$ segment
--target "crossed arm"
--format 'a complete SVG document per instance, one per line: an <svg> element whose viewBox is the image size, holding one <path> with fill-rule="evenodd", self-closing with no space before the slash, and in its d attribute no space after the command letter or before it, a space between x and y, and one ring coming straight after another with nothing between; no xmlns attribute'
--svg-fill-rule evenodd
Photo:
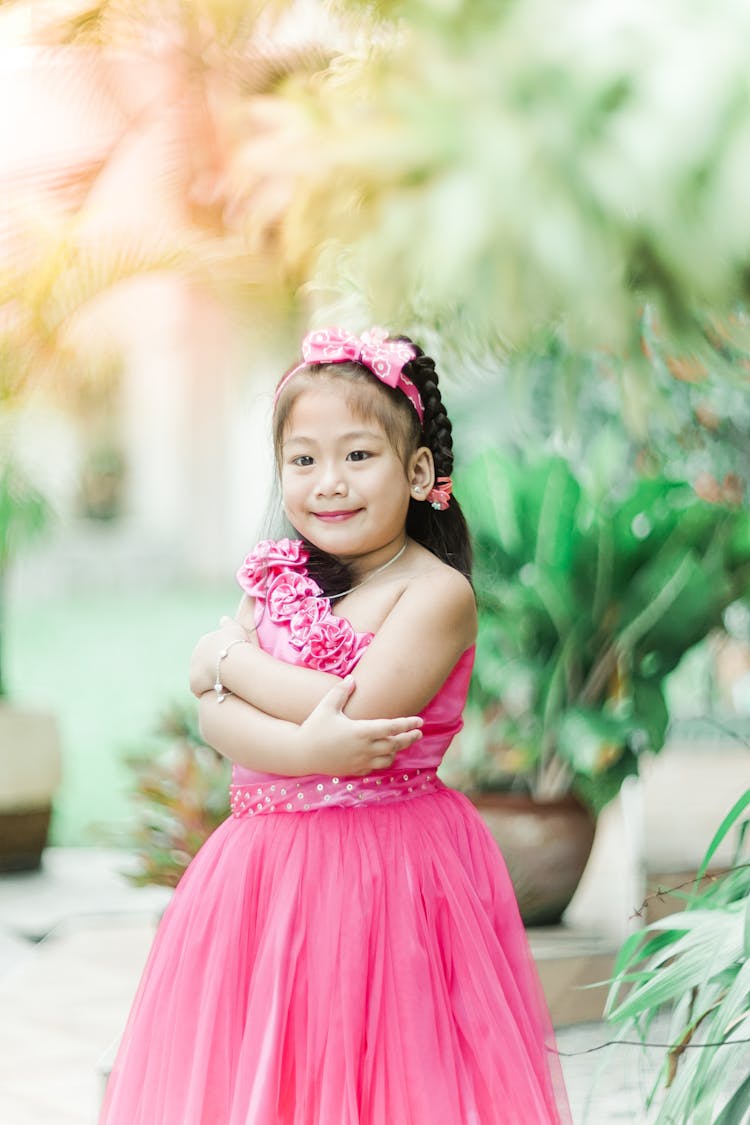
<svg viewBox="0 0 750 1125"><path fill-rule="evenodd" d="M265 653L252 640L252 604L244 601L237 620L223 622L221 628L200 638L191 660L191 688L200 700L201 729L206 740L225 756L249 768L292 776L310 773L360 775L389 766L396 754L421 736L418 713L437 692L461 653L474 641L476 614L472 590L459 573L447 570L437 572L433 581L409 584L387 616L357 666L355 680L287 664ZM221 664L221 681L233 694L219 704L212 689L219 651L232 639L249 639L249 644L234 645Z"/></svg>

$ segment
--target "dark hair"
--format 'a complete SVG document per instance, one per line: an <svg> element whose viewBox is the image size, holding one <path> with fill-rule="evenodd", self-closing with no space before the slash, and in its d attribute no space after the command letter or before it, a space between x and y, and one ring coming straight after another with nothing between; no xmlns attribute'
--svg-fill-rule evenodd
<svg viewBox="0 0 750 1125"><path fill-rule="evenodd" d="M417 387L424 407L424 416L421 424L414 408L402 391L383 384L364 366L355 362L303 366L285 386L276 404L273 425L274 444L278 463L284 428L296 398L310 384L321 377L347 380L349 402L363 418L375 417L404 461L412 450L424 444L432 453L436 477L450 477L454 462L451 424L443 403L434 361L406 336L397 336L397 340L410 344L418 354L404 365L403 372ZM429 502L410 499L405 528L407 534L429 550L439 559L471 578L472 554L470 536L464 515L456 498L451 496L448 508L442 511L433 509ZM328 596L343 592L353 583L348 566L304 540L310 555L308 570ZM380 392L373 395L372 388Z"/></svg>

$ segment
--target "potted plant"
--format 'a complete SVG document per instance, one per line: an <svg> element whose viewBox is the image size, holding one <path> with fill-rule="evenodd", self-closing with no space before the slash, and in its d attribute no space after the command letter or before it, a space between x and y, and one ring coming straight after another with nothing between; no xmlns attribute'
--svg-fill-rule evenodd
<svg viewBox="0 0 750 1125"><path fill-rule="evenodd" d="M647 1109L659 1102L654 1124L687 1121L717 1125L741 1125L750 1109L750 1079L747 1050L750 1003L750 968L748 936L748 903L750 899L750 866L747 843L749 789L739 798L718 829L701 864L691 893L676 896L686 899L684 911L659 919L626 940L618 955L605 1013L610 1022L620 1025L618 1040L638 1037L645 1045L653 1037L652 1026L655 1015L665 1013L669 1020L663 1064L647 1099ZM727 871L701 882L721 841L736 828L738 841L733 863Z"/></svg>
<svg viewBox="0 0 750 1125"><path fill-rule="evenodd" d="M560 456L522 457L488 448L464 468L456 485L474 537L479 626L476 663L459 750L448 763L450 779L468 789L498 831L506 833L514 816L521 821L522 843L500 838L527 923L559 921L578 879L560 896L564 868L574 853L582 857L581 874L593 839L595 816L618 792L626 776L637 773L640 755L662 749L668 724L664 681L687 651L721 623L725 608L750 588L750 516L743 509L702 501L690 486L661 477L626 479L605 489L589 484ZM552 893L551 903L538 901L544 887L527 887L530 837L542 834L528 820L537 813L549 822L554 843L540 861L539 874ZM567 843L561 823L569 814L578 823Z"/></svg>
<svg viewBox="0 0 750 1125"><path fill-rule="evenodd" d="M158 725L159 744L153 752L145 754L141 751L128 757L128 764L134 775L135 821L128 840L135 853L136 867L127 877L137 885L154 884L175 888L192 858L207 838L230 813L229 798L230 764L205 742L200 735L196 708L189 704L170 708Z"/></svg>
<svg viewBox="0 0 750 1125"><path fill-rule="evenodd" d="M17 458L7 450L0 464L0 872L33 869L39 865L48 834L54 794L59 784L61 756L58 726L53 716L14 705L8 699L2 648L5 637L4 590L10 566L20 551L43 531L50 517L50 504L24 471Z"/></svg>

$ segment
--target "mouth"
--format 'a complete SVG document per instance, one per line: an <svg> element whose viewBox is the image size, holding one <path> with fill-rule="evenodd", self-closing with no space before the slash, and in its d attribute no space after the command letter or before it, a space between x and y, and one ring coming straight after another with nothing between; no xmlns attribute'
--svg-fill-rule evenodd
<svg viewBox="0 0 750 1125"><path fill-rule="evenodd" d="M313 513L316 519L326 522L343 522L355 516L361 509L354 510L346 510L326 512L317 512Z"/></svg>

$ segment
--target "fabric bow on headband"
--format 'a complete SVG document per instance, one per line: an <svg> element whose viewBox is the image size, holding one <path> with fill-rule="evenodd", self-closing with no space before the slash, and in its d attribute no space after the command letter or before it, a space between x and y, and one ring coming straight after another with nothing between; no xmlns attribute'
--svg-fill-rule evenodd
<svg viewBox="0 0 750 1125"><path fill-rule="evenodd" d="M277 399L287 382L302 367L311 364L333 364L345 362L355 362L363 365L384 384L402 391L410 400L421 422L424 416L424 407L419 392L413 382L403 374L403 367L417 355L415 349L404 341L390 340L383 329L374 328L364 333L359 337L343 329L336 327L309 332L303 340L301 350L304 362L293 369L283 378L277 388L275 398Z"/></svg>

